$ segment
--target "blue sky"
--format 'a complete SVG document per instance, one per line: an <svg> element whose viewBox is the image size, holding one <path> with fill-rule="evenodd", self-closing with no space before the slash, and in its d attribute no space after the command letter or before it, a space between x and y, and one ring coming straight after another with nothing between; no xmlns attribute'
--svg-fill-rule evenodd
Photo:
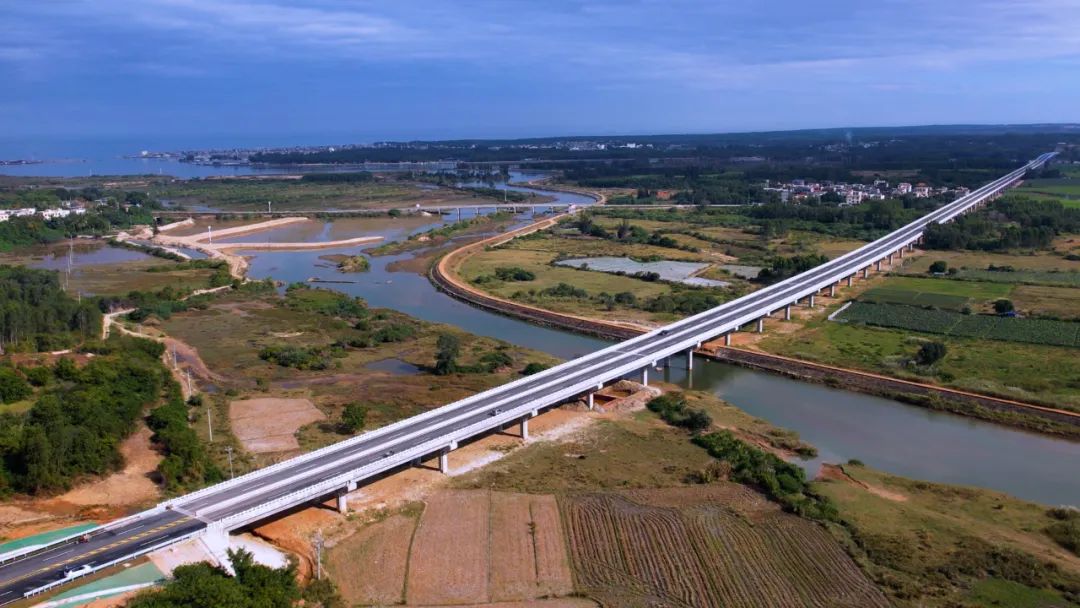
<svg viewBox="0 0 1080 608"><path fill-rule="evenodd" d="M1069 122L1080 120L1080 4L1074 0L985 1L967 0L797 0L742 2L661 0L519 1L515 0L281 1L245 0L0 0L0 132L8 137L105 136L183 136L192 138L332 142L401 138L500 137L581 134L708 132L847 126L1007 122Z"/></svg>

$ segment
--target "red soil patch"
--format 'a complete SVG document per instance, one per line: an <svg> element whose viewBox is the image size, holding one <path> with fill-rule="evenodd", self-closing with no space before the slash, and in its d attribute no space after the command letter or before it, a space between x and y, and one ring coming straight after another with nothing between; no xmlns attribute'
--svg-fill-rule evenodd
<svg viewBox="0 0 1080 608"><path fill-rule="evenodd" d="M139 430L124 441L121 445L120 450L125 462L124 469L103 479L80 486L58 497L62 501L77 505L114 505L119 506L139 504L151 501L159 497L159 488L152 478L162 456L153 449L151 442L152 431L142 425Z"/></svg>
<svg viewBox="0 0 1080 608"><path fill-rule="evenodd" d="M249 452L260 453L296 450L300 447L295 435L296 431L307 424L325 419L325 415L315 407L309 399L269 398L258 398L232 401L229 407L229 417L233 433Z"/></svg>

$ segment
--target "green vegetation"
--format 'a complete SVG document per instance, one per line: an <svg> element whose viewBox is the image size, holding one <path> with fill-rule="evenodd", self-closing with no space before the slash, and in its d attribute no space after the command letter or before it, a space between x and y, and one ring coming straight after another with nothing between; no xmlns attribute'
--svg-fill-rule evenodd
<svg viewBox="0 0 1080 608"><path fill-rule="evenodd" d="M337 268L339 271L348 273L355 272L366 272L370 270L370 263L368 259L361 255L356 255L354 256L350 256L341 261L337 264Z"/></svg>
<svg viewBox="0 0 1080 608"><path fill-rule="evenodd" d="M353 298L332 290L313 288L303 283L292 283L286 289L285 306L290 309L302 312L311 312L326 316L350 319L361 319L367 316L369 312L365 302L360 298Z"/></svg>
<svg viewBox="0 0 1080 608"><path fill-rule="evenodd" d="M751 446L739 440L729 430L694 436L694 443L706 449L710 455L730 465L731 469L730 476L732 480L754 486L779 503L788 511L810 519L829 521L839 518L836 507L829 499L814 492L806 481L803 469L797 465L789 463L774 455Z"/></svg>
<svg viewBox="0 0 1080 608"><path fill-rule="evenodd" d="M43 367L31 368L33 373L26 373L26 377L9 366L0 367L0 402L8 404L25 399L34 393L29 381L30 375L34 376L38 386L44 385L47 381L43 376L48 376L48 369Z"/></svg>
<svg viewBox="0 0 1080 608"><path fill-rule="evenodd" d="M933 364L944 358L947 352L947 348L942 342L926 342L920 346L916 356L916 362L921 365L928 366Z"/></svg>
<svg viewBox="0 0 1080 608"><path fill-rule="evenodd" d="M769 260L769 267L765 268L759 273L758 280L765 283L773 283L796 275L828 262L828 257L822 255L808 254L785 257L777 257Z"/></svg>
<svg viewBox="0 0 1080 608"><path fill-rule="evenodd" d="M460 354L460 340L456 335L449 333L443 333L438 336L437 342L436 361L432 371L437 375L446 375L454 373L458 370L458 366L457 359Z"/></svg>
<svg viewBox="0 0 1080 608"><path fill-rule="evenodd" d="M51 370L34 372L37 382L45 381L31 408L23 414L4 414L0 430L0 492L11 490L32 493L48 493L68 488L80 476L106 474L123 465L118 448L121 441L134 431L144 410L164 400L164 404L153 411L148 422L168 454L160 470L169 486L215 476L204 464L200 445L187 428L187 410L179 396L179 389L159 361L164 348L158 343L130 338L116 337L107 342L86 345L97 355L80 368L69 358L60 358ZM183 431L165 423L177 419Z"/></svg>
<svg viewBox="0 0 1080 608"><path fill-rule="evenodd" d="M297 581L296 565L292 563L283 568L275 569L256 563L249 551L229 549L228 558L236 576L231 576L223 569L204 562L179 566L173 571L173 577L160 588L139 595L126 605L132 608L293 608L302 600L306 608L343 608L345 604L330 581L314 581L302 590Z"/></svg>
<svg viewBox="0 0 1080 608"><path fill-rule="evenodd" d="M1063 233L1080 233L1080 209L1064 207L1060 202L1034 200L1018 195L1013 195L994 201L987 210L960 216L947 224L932 223L925 232L925 246L932 249L975 249L993 251L1027 248L1045 249L1050 247L1055 237Z"/></svg>
<svg viewBox="0 0 1080 608"><path fill-rule="evenodd" d="M1062 507L1050 509L1047 514L1056 521L1046 528L1046 534L1062 547L1076 555L1080 556L1080 510L1073 508Z"/></svg>
<svg viewBox="0 0 1080 608"><path fill-rule="evenodd" d="M1080 411L1080 395L1076 383L1078 368L1075 348L946 336L943 340L949 355L933 366L932 370L912 367L911 363L920 345L926 338L908 331L848 323L813 321L806 324L802 331L788 334L768 334L759 344L767 351L835 366L857 369L923 382L932 381L959 389ZM998 413L965 406L959 407L931 400L920 405L1060 434L1074 434L1076 427L1069 425L1049 425L1041 419L1003 417Z"/></svg>
<svg viewBox="0 0 1080 608"><path fill-rule="evenodd" d="M5 351L32 350L55 350L70 346L81 339L98 335L101 330L101 315L95 303L90 301L79 302L67 295L60 287L57 272L30 269L16 266L0 266L0 345Z"/></svg>
<svg viewBox="0 0 1080 608"><path fill-rule="evenodd" d="M654 398L646 404L647 408L657 414L666 422L674 426L685 428L692 432L700 432L712 426L712 419L704 410L688 407L686 398L681 393L670 392Z"/></svg>
<svg viewBox="0 0 1080 608"><path fill-rule="evenodd" d="M472 282L476 284L483 284L498 280L506 282L522 282L533 281L536 277L535 273L516 266L503 266L495 268L494 274L490 275L482 275L474 278Z"/></svg>
<svg viewBox="0 0 1080 608"><path fill-rule="evenodd" d="M904 305L962 311L970 304L980 304L1007 296L1012 289L1009 285L961 281L952 281L934 278L894 277L887 278L881 286L872 288L859 295L858 299L863 302Z"/></svg>
<svg viewBox="0 0 1080 608"><path fill-rule="evenodd" d="M1033 606L1048 608L1074 605L1080 598L1080 568L1077 561L1057 549L1043 530L1056 521L1044 506L1021 501L997 492L966 487L945 485L896 477L861 466L844 465L838 475L812 484L813 490L831 499L838 509L841 527L831 528L865 570L898 606Z"/></svg>
<svg viewBox="0 0 1080 608"><path fill-rule="evenodd" d="M365 405L354 402L346 405L342 413L341 420L342 426L345 431L350 434L354 434L364 429L367 418L368 409Z"/></svg>
<svg viewBox="0 0 1080 608"><path fill-rule="evenodd" d="M289 367L301 370L312 370L316 371L328 369L331 365L331 359L334 355L331 349L320 347L310 347L287 345L270 345L262 348L259 352L259 358L284 367Z"/></svg>
<svg viewBox="0 0 1080 608"><path fill-rule="evenodd" d="M526 376L532 375L548 369L548 366L541 363L535 362L529 362L522 370L521 374Z"/></svg>
<svg viewBox="0 0 1080 608"><path fill-rule="evenodd" d="M846 322L905 329L945 335L1074 347L1080 346L1080 323L1065 321L1001 317L985 315L970 315L940 310L931 310L903 305L854 302L836 318Z"/></svg>

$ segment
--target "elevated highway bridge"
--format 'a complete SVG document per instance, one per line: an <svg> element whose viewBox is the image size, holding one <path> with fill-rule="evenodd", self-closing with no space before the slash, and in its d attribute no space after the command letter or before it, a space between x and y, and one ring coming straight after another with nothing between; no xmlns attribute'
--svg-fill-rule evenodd
<svg viewBox="0 0 1080 608"><path fill-rule="evenodd" d="M607 383L637 373L648 383L648 370L670 356L684 356L692 368L694 350L704 342L727 336L747 325L761 324L766 317L804 301L812 305L815 296L914 248L930 223L943 223L989 202L1025 176L1027 171L1042 167L1054 154L1049 152L886 236L810 270L688 318L521 379L401 421L160 504L151 509L101 527L88 535L65 538L43 546L0 555L0 605L42 592L123 561L196 536L225 537L229 532L304 504L337 497L339 508L346 509L346 494L360 485L437 454L441 470L446 470L448 454L461 443L511 424L518 424L526 437L529 419L569 400L589 396Z"/></svg>

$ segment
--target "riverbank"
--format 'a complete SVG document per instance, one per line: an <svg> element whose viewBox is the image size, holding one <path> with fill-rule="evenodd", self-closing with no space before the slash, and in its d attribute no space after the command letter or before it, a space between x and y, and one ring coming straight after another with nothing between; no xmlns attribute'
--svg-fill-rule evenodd
<svg viewBox="0 0 1080 608"><path fill-rule="evenodd" d="M1059 409L861 372L855 370L826 366L771 354L719 347L713 350L698 352L719 361L787 375L798 379L818 382L834 387L895 399L916 405L1033 431L1080 440L1080 415ZM611 321L557 312L505 299L475 288L457 274L470 255L504 244L516 238L549 228L569 214L562 214L529 225L510 232L474 242L447 253L431 267L430 278L437 287L456 298L481 308L530 322L611 339L626 339L654 329L643 325Z"/></svg>

